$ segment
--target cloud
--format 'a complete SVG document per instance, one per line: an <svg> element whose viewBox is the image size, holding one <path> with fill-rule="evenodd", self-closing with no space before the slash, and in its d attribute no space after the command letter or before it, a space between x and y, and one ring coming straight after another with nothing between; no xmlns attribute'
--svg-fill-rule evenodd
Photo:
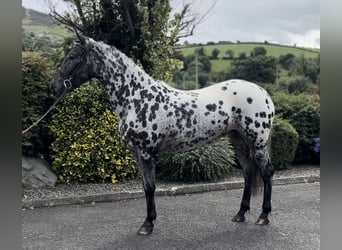
<svg viewBox="0 0 342 250"><path fill-rule="evenodd" d="M312 30L307 31L305 34L300 34L288 33L288 37L291 42L291 44L296 44L296 45L301 47L304 46L314 48L320 47L320 30L316 29Z"/></svg>
<svg viewBox="0 0 342 250"><path fill-rule="evenodd" d="M193 36L180 40L199 43L197 42L205 43L209 41L240 41L244 42L249 41L263 42L266 41L292 45L296 42L297 46L314 47L320 47L320 0L288 0L284 1L264 0L251 1L249 0L217 0L215 7L210 12L203 22L198 25ZM170 0L172 6L176 9L180 9L183 4L189 2L193 3L192 8L193 12L198 13L205 13L211 6L214 1L192 0ZM36 9L45 12L48 10L45 0L23 0L22 3L25 7ZM66 4L61 0L51 0L60 8L66 10Z"/></svg>
<svg viewBox="0 0 342 250"><path fill-rule="evenodd" d="M236 1L218 0L214 8L205 21L198 26L193 37L189 37L185 39L191 42L200 42L224 40L234 41L238 40L243 41L265 41L276 42L284 44L293 44L295 40L298 40L297 45L301 43L305 46L310 46L319 47L320 13L320 4L319 0L290 0L284 1L262 0L255 1L243 0ZM209 8L209 2L205 7L202 2L202 14L207 6ZM194 1L195 5L199 1Z"/></svg>

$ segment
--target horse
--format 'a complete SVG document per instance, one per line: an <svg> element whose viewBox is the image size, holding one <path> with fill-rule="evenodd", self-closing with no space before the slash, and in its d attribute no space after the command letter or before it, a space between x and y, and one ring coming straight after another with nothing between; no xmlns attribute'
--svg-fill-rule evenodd
<svg viewBox="0 0 342 250"><path fill-rule="evenodd" d="M93 78L98 79L107 93L114 112L119 116L119 131L126 146L132 153L137 163L141 177L146 200L147 216L138 231L139 235L147 235L153 232L154 222L157 216L155 204L155 172L158 154L181 152L187 151L214 141L223 136L228 136L236 151L236 157L242 167L244 179L244 186L243 195L238 213L233 217L232 222L245 222L245 214L250 208L251 193L258 188L258 184L263 180L263 198L262 211L256 222L257 225L267 225L269 221L268 216L271 211L272 178L274 171L269 154L271 131L275 111L273 103L268 93L258 85L244 80L234 79L215 84L205 88L185 91L176 89L169 86L163 81L154 79L128 57L113 46L108 45L100 41L96 41L76 31L77 39L74 46L66 56L50 83L50 87L55 96L60 96L76 88Z"/></svg>

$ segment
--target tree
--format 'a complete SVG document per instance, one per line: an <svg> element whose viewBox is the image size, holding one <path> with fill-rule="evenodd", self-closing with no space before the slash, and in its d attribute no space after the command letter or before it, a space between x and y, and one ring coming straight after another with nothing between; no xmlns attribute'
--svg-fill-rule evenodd
<svg viewBox="0 0 342 250"><path fill-rule="evenodd" d="M209 59L206 55L201 55L198 55L198 63L199 71L209 73L211 70L211 63ZM184 64L184 70L189 72L190 70L194 75L196 64L196 56L193 54L192 54L185 57Z"/></svg>
<svg viewBox="0 0 342 250"><path fill-rule="evenodd" d="M275 83L276 77L276 64L277 60L275 58L267 56L258 56L256 57L250 57L245 59L239 60L235 60L233 61L229 70L227 74L227 79L235 78L239 78L250 81L260 83Z"/></svg>
<svg viewBox="0 0 342 250"><path fill-rule="evenodd" d="M238 58L239 59L243 59L247 58L246 53L244 52L240 52Z"/></svg>
<svg viewBox="0 0 342 250"><path fill-rule="evenodd" d="M199 88L203 88L204 87L208 84L209 78L209 74L207 73L200 73L198 77L198 80Z"/></svg>
<svg viewBox="0 0 342 250"><path fill-rule="evenodd" d="M289 70L291 66L294 62L295 56L291 53L289 53L285 55L280 55L278 59L278 62L284 69Z"/></svg>
<svg viewBox="0 0 342 250"><path fill-rule="evenodd" d="M309 92L310 83L311 83L310 79L304 76L293 76L289 77L283 77L279 79L277 83L279 87L279 90L293 94L297 94L305 92Z"/></svg>
<svg viewBox="0 0 342 250"><path fill-rule="evenodd" d="M211 55L212 53L212 59L218 59L218 56L220 52L220 50L216 48L213 49Z"/></svg>
<svg viewBox="0 0 342 250"><path fill-rule="evenodd" d="M206 56L206 52L204 48L205 47L200 47L195 49L195 54L197 54L199 56Z"/></svg>
<svg viewBox="0 0 342 250"><path fill-rule="evenodd" d="M57 21L79 29L86 35L91 37L97 40L101 40L110 45L113 45L130 57L137 63L142 65L146 72L154 77L165 80L170 80L173 64L172 55L173 47L180 37L184 37L192 35L193 31L196 26L206 15L211 10L215 3L203 15L195 14L191 11L191 4L185 4L181 10L171 15L171 8L169 0L80 0L63 0L71 5L72 11L62 15L52 9L52 14Z"/></svg>
<svg viewBox="0 0 342 250"><path fill-rule="evenodd" d="M299 56L301 57L295 57L291 64L289 69L290 73L290 75L299 75L308 77L313 83L318 83L319 76L320 72L320 67L319 56L316 58L306 58L303 56Z"/></svg>
<svg viewBox="0 0 342 250"><path fill-rule="evenodd" d="M233 59L234 57L234 51L232 49L228 49L226 52L227 55L229 59Z"/></svg>
<svg viewBox="0 0 342 250"><path fill-rule="evenodd" d="M261 56L265 56L267 54L267 50L263 47L261 46L257 46L259 47L256 47L252 50L251 55L252 57Z"/></svg>

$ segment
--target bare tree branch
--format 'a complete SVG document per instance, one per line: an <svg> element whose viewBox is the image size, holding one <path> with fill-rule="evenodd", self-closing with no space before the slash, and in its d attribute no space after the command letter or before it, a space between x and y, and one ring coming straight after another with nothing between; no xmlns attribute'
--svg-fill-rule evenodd
<svg viewBox="0 0 342 250"><path fill-rule="evenodd" d="M76 8L79 15L81 21L84 27L85 25L86 27L87 22L82 9L81 2L80 0L75 0L71 1L73 2Z"/></svg>
<svg viewBox="0 0 342 250"><path fill-rule="evenodd" d="M216 4L217 0L213 1L209 7L204 11L196 11L196 7L199 1L195 0L184 0L183 5L178 12L174 14L173 27L171 28L175 33L175 39L179 40L178 39L186 37L192 36L197 26L205 20ZM53 0L47 0L50 6L51 12L51 16L58 22L65 25L82 31L82 27L87 27L89 23L86 18L89 16L93 18L93 25L95 25L96 11L96 1L89 1L89 6L85 5L85 3L80 0L62 0L66 2L72 3L74 10L68 14L61 14L56 11L52 4ZM136 37L135 36L135 29L133 25L128 6L129 4L128 0L123 0L122 2L124 10L124 20L132 38ZM174 1L173 6L177 5ZM73 12L75 16L72 15ZM177 4L179 3L177 0Z"/></svg>
<svg viewBox="0 0 342 250"><path fill-rule="evenodd" d="M208 15L217 3L217 0L215 0L206 11L202 14L192 12L191 9L195 9L193 8L196 1L189 2L191 3L184 4L183 8L179 14L181 18L179 19L179 23L177 23L179 33L177 37L178 39L190 36L192 36L196 27L202 22L203 22Z"/></svg>
<svg viewBox="0 0 342 250"><path fill-rule="evenodd" d="M72 19L61 15L54 10L53 11L50 15L58 22L62 24L66 25L67 28L73 31L73 29L79 29L77 30L83 31L81 27L75 23Z"/></svg>

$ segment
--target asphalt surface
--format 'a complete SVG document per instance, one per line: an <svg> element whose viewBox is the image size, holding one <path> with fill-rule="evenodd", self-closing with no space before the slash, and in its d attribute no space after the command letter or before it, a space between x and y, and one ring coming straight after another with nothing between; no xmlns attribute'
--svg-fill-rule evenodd
<svg viewBox="0 0 342 250"><path fill-rule="evenodd" d="M145 200L141 198L118 201L79 205L72 205L24 209L22 218L23 226L22 234L23 240L23 249L56 249L60 250L65 249L242 249L247 250L252 249L311 250L320 248L320 183L307 183L277 186L273 187L273 210L270 216L270 224L266 226L253 225L261 210L262 195L252 197L251 212L246 215L246 222L240 223L230 222L238 209L243 189L207 192L187 195L155 197L158 215L153 234L148 236L142 236L135 234L145 217Z"/></svg>

